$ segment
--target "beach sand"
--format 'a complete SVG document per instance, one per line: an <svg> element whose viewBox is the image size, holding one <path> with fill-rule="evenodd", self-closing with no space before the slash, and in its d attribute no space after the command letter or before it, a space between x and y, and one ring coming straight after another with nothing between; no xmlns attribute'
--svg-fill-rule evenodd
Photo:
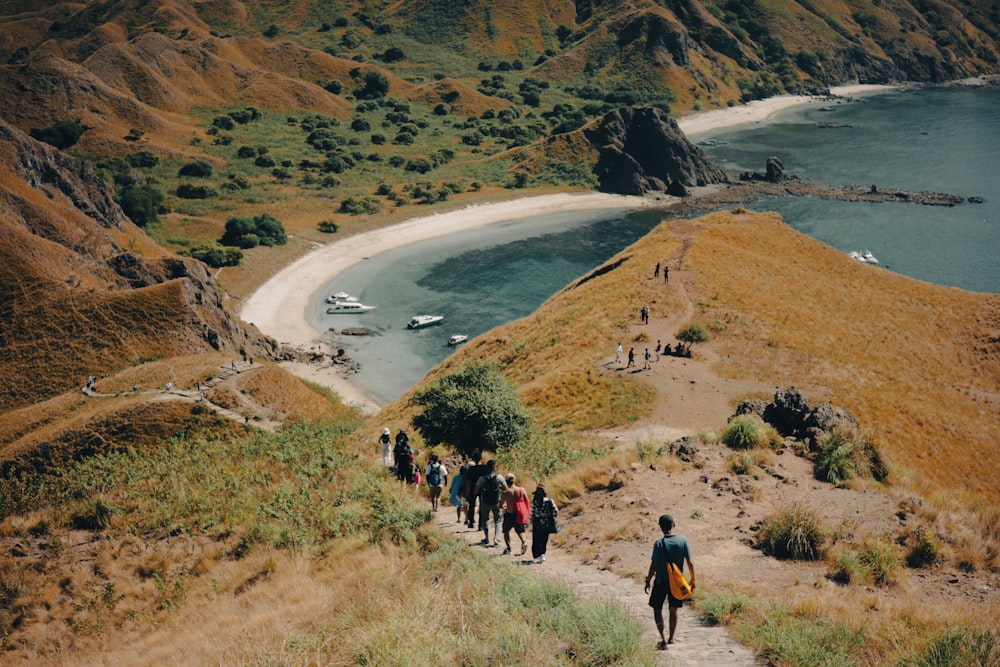
<svg viewBox="0 0 1000 667"><path fill-rule="evenodd" d="M270 279L244 302L239 316L282 344L306 350L321 346L321 333L310 325L306 313L318 290L348 268L377 254L417 242L510 220L568 211L661 207L669 203L669 196L635 197L589 192L545 195L467 207L453 211L412 219L399 224L349 237L318 249L285 268ZM679 120L678 124L685 134L692 136L749 123L764 122L782 110L822 101L818 96L784 95L728 108L698 113ZM283 367L300 377L332 389L348 404L357 407L363 414L375 414L381 406L351 382L341 367L286 362ZM856 96L887 91L895 86L854 85L830 89L832 94L844 97Z"/></svg>

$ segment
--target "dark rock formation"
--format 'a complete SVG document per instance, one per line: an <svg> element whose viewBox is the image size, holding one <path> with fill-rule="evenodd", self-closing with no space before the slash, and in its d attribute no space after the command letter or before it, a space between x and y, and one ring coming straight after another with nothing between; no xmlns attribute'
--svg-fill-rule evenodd
<svg viewBox="0 0 1000 667"><path fill-rule="evenodd" d="M584 133L588 140L598 148L600 154L595 171L599 179L601 190L618 194L639 195L654 192L662 192L677 196L686 196L690 187L729 182L726 174L711 162L701 150L690 142L672 119L661 109L650 107L625 107L609 113Z"/></svg>
<svg viewBox="0 0 1000 667"><path fill-rule="evenodd" d="M813 408L805 397L792 386L777 392L773 400L769 402L758 399L743 401L737 408L734 416L749 414L755 415L774 427L781 435L794 437L808 443L810 448L814 448L821 437L839 427L855 430L859 429L859 424L854 416L846 410L825 402Z"/></svg>

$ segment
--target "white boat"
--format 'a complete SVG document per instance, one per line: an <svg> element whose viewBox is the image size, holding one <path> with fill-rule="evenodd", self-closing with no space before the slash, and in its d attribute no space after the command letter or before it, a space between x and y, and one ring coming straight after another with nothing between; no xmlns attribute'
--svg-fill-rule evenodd
<svg viewBox="0 0 1000 667"><path fill-rule="evenodd" d="M359 300L357 298L350 295L345 292L339 292L326 298L325 302L330 304L334 304L338 302L356 302Z"/></svg>
<svg viewBox="0 0 1000 667"><path fill-rule="evenodd" d="M363 304L356 301L336 301L326 310L327 314L354 314L367 312L375 309L376 307Z"/></svg>
<svg viewBox="0 0 1000 667"><path fill-rule="evenodd" d="M412 329L418 329L440 323L444 317L443 315L416 315L407 323L407 328Z"/></svg>
<svg viewBox="0 0 1000 667"><path fill-rule="evenodd" d="M468 336L463 334L452 335L449 339L448 344L454 346L465 342L468 338Z"/></svg>
<svg viewBox="0 0 1000 667"><path fill-rule="evenodd" d="M879 261L869 250L855 251L851 250L848 254L851 258L863 263L878 265Z"/></svg>

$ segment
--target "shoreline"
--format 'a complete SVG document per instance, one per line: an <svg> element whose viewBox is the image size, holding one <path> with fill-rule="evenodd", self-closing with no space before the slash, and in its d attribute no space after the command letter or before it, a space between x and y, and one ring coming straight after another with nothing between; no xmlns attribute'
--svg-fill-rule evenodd
<svg viewBox="0 0 1000 667"><path fill-rule="evenodd" d="M283 345L305 349L322 345L322 333L311 326L306 313L321 288L349 268L375 255L411 244L455 233L531 216L572 211L599 210L630 210L665 206L677 199L664 195L645 197L590 192L530 196L491 204L477 204L451 211L413 218L397 224L348 237L313 251L279 271L245 300L239 312L240 317ZM283 361L279 365L301 378L329 387L347 403L367 415L375 414L382 406L344 375L342 368Z"/></svg>
<svg viewBox="0 0 1000 667"><path fill-rule="evenodd" d="M319 248L280 270L245 300L239 312L240 317L283 345L306 349L321 346L323 333L310 326L306 312L320 289L350 267L380 253L414 243L493 224L531 216L570 211L663 207L678 199L664 195L652 197L627 196L593 192L581 192L531 196L489 204L477 204L447 212L412 218L397 224L352 236ZM826 96L784 95L737 106L693 114L677 121L682 131L690 137L746 124L764 122L783 110L829 100ZM382 406L344 375L343 368L283 361L280 366L301 378L330 388L347 404L367 415L376 414ZM903 88L903 85L854 85L831 88L831 96L847 97L878 93Z"/></svg>

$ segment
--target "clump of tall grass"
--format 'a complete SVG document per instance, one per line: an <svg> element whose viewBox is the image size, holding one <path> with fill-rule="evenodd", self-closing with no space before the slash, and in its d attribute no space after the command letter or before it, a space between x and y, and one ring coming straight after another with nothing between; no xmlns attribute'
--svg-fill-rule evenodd
<svg viewBox="0 0 1000 667"><path fill-rule="evenodd" d="M771 447L780 445L780 438L774 429L766 424L754 415L746 414L737 416L730 421L723 431L720 438L722 443L733 449L751 449L761 447Z"/></svg>
<svg viewBox="0 0 1000 667"><path fill-rule="evenodd" d="M888 466L877 443L863 435L851 430L836 428L831 432L826 434L820 439L817 449L817 460L815 466L815 475L817 479L841 486L845 485L856 478L865 478L883 482L887 480L889 475Z"/></svg>
<svg viewBox="0 0 1000 667"><path fill-rule="evenodd" d="M894 544L885 540L870 538L858 548L846 548L837 555L835 561L835 570L830 578L842 583L855 583L872 584L880 586L890 586L898 583L902 570L902 563Z"/></svg>
<svg viewBox="0 0 1000 667"><path fill-rule="evenodd" d="M995 630L987 630L970 627L964 624L946 629L903 658L899 663L900 667L986 666L994 667L1000 664L1000 634Z"/></svg>
<svg viewBox="0 0 1000 667"><path fill-rule="evenodd" d="M935 533L926 526L918 526L903 537L907 552L904 560L909 568L922 568L932 565L942 557L942 546Z"/></svg>
<svg viewBox="0 0 1000 667"><path fill-rule="evenodd" d="M758 538L760 547L766 554L781 559L816 560L824 556L829 538L829 531L824 527L820 518L816 512L798 503L767 518Z"/></svg>

